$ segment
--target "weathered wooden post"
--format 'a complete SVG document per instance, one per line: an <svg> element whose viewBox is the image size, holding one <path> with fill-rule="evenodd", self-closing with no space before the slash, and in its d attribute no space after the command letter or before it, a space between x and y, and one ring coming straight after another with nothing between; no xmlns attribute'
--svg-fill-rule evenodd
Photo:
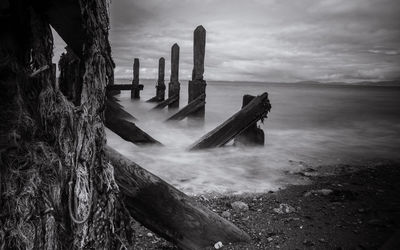
<svg viewBox="0 0 400 250"><path fill-rule="evenodd" d="M137 58L134 59L133 70L133 77L131 93L131 99L140 99L140 89L141 91L139 84L139 59Z"/></svg>
<svg viewBox="0 0 400 250"><path fill-rule="evenodd" d="M165 77L165 60L162 56L159 60L158 77L157 83L156 86L156 96L148 100L147 102L160 102L165 100L165 90L166 88L164 79Z"/></svg>
<svg viewBox="0 0 400 250"><path fill-rule="evenodd" d="M173 98L171 97L177 96L178 98L173 102L168 105L169 108L178 108L179 106L180 85L179 80L179 52L180 48L179 47L176 43L172 46L171 51L171 73L169 87L168 94L168 98Z"/></svg>
<svg viewBox="0 0 400 250"><path fill-rule="evenodd" d="M163 101L165 98L165 90L166 88L164 79L165 77L165 60L162 56L159 60L158 79L156 89L157 89L156 94L158 101Z"/></svg>
<svg viewBox="0 0 400 250"><path fill-rule="evenodd" d="M192 74L192 79L189 83L188 88L189 96L188 103L190 103L200 96L204 95L204 99L205 97L206 81L203 79L204 69L205 50L206 40L206 31L203 26L199 25L194 31L194 37L193 54L194 64ZM192 116L204 118L205 112L205 104L203 106L192 113L188 116Z"/></svg>
<svg viewBox="0 0 400 250"><path fill-rule="evenodd" d="M255 122L252 124L246 129L235 137L234 142L235 145L239 144L240 145L246 145L251 146L264 145L265 139L264 131L261 128L257 127L257 122ZM256 96L249 95L245 95L244 94L243 99L242 109L252 101L255 97Z"/></svg>

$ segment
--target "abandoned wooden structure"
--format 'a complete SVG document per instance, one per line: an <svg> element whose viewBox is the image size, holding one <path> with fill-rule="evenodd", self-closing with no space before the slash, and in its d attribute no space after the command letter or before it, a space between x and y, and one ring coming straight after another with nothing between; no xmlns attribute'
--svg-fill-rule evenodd
<svg viewBox="0 0 400 250"><path fill-rule="evenodd" d="M265 137L264 132L262 129L257 126L257 122L255 122L252 124L242 132L235 137L234 140L234 144L236 145L255 146L259 146L264 145L265 141ZM243 99L242 109L252 101L255 97L256 96L249 95L245 95L244 94Z"/></svg>
<svg viewBox="0 0 400 250"><path fill-rule="evenodd" d="M147 101L148 102L160 102L165 100L165 93L166 87L164 79L165 77L165 60L162 56L159 60L158 75L158 79L156 85L156 96L155 96Z"/></svg>
<svg viewBox="0 0 400 250"><path fill-rule="evenodd" d="M206 31L203 26L199 25L194 31L193 50L193 64L192 79L193 80L189 81L188 88L189 95L188 102L189 104L193 101L197 99L198 97L203 95L205 101L206 89L206 82L203 78L204 70L205 48L206 42ZM197 117L204 118L205 114L205 105L203 105L194 110L187 115L189 116L193 116Z"/></svg>
<svg viewBox="0 0 400 250"><path fill-rule="evenodd" d="M176 43L172 46L171 51L171 71L170 80L168 88L168 99L170 99L171 100L167 100L169 109L170 108L179 108L180 91L179 74L179 56L180 50L179 46Z"/></svg>
<svg viewBox="0 0 400 250"><path fill-rule="evenodd" d="M139 81L139 70L140 66L139 59L137 58L134 59L133 70L133 76L131 92L131 99L140 99L140 91L143 90L143 86L144 85L140 86Z"/></svg>
<svg viewBox="0 0 400 250"><path fill-rule="evenodd" d="M220 147L224 145L230 141L236 136L244 131L258 121L266 118L268 112L270 111L271 107L268 97L268 93L266 92L261 95L255 98L243 108L223 123L202 137L190 147L190 150L203 149L207 148Z"/></svg>

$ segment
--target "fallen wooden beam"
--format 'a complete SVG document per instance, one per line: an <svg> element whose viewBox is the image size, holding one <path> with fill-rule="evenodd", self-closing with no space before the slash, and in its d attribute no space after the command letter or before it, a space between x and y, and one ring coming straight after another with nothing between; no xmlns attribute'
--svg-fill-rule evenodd
<svg viewBox="0 0 400 250"><path fill-rule="evenodd" d="M202 149L206 148L219 147L224 145L234 138L237 135L259 120L265 118L271 107L268 97L268 93L266 92L261 95L255 98L247 105L223 123L213 130L211 131L201 138L190 147L190 150Z"/></svg>
<svg viewBox="0 0 400 250"><path fill-rule="evenodd" d="M143 90L144 86L141 84L137 85L127 84L115 84L111 85L108 85L107 87L107 91L120 90L132 90L132 89L137 87L138 88L140 89L138 90Z"/></svg>
<svg viewBox="0 0 400 250"><path fill-rule="evenodd" d="M179 95L175 95L157 104L153 109L162 109L169 105L170 105L178 101L179 99Z"/></svg>
<svg viewBox="0 0 400 250"><path fill-rule="evenodd" d="M166 120L167 121L177 120L181 120L185 118L191 114L195 112L201 108L205 106L205 94L203 93L191 102L186 106Z"/></svg>
<svg viewBox="0 0 400 250"><path fill-rule="evenodd" d="M250 237L243 231L230 222L219 216L205 207L156 176L147 171L106 145L105 150L107 156L114 168L114 176L124 200L124 204L129 211L132 217L138 221L143 225L160 236L175 244L182 249L203 249L207 247L211 247L216 243L220 241L225 245L231 243L249 241Z"/></svg>
<svg viewBox="0 0 400 250"><path fill-rule="evenodd" d="M107 101L107 105L105 113L105 126L118 135L123 139L138 145L158 144L161 145L161 143L153 138L145 132L136 126L135 123L125 120L126 118L134 120L135 118L121 108L118 108L118 104L113 102L109 100Z"/></svg>
<svg viewBox="0 0 400 250"><path fill-rule="evenodd" d="M106 101L106 117L110 117L112 116L120 118L118 119L137 120L136 118L129 113L123 109L122 105L121 105L117 102L116 98L112 97L108 97Z"/></svg>

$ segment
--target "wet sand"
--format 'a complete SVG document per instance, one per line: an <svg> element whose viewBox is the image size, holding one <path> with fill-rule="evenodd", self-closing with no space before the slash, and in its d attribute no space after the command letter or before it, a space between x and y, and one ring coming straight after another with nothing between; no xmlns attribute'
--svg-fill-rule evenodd
<svg viewBox="0 0 400 250"><path fill-rule="evenodd" d="M400 230L400 162L381 162L356 166L344 165L312 167L308 166L297 172L287 172L286 175L292 175L311 180L309 185L292 185L278 191L260 194L248 194L237 196L210 197L202 196L194 198L220 215L229 215L228 219L251 235L251 242L236 244L223 243L222 249L368 249L378 249L385 244L392 244L388 249L400 249L400 238L393 235ZM135 249L178 249L165 241L138 224L135 224ZM247 204L249 209L245 211L234 210L231 205L234 201L241 201ZM282 204L288 205L283 213L277 209ZM209 249L215 249L211 245Z"/></svg>

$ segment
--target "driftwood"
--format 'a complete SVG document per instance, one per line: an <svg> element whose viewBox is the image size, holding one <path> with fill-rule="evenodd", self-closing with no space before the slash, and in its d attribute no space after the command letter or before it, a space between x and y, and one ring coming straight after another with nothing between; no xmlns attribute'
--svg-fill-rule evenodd
<svg viewBox="0 0 400 250"><path fill-rule="evenodd" d="M206 148L219 147L224 145L257 121L265 118L271 107L268 97L268 93L266 92L261 95L255 98L247 105L223 123L213 130L211 131L201 138L190 147L190 150L202 149Z"/></svg>
<svg viewBox="0 0 400 250"><path fill-rule="evenodd" d="M206 102L205 101L205 95L203 92L203 94L199 96L178 112L166 120L167 121L177 120L181 120L185 118L191 114L199 110L199 109L204 107Z"/></svg>
<svg viewBox="0 0 400 250"><path fill-rule="evenodd" d="M179 95L175 95L157 104L153 109L162 109L169 105L170 105L178 101L179 99Z"/></svg>
<svg viewBox="0 0 400 250"><path fill-rule="evenodd" d="M265 135L263 130L257 126L257 122L255 122L252 124L246 129L235 137L234 141L234 145L256 146L259 146L264 145L265 141ZM252 101L255 97L256 96L249 95L245 95L244 94L243 99L242 109Z"/></svg>
<svg viewBox="0 0 400 250"><path fill-rule="evenodd" d="M250 237L243 231L230 222L219 216L156 176L147 171L109 147L105 147L105 152L114 168L115 178L123 197L125 206L129 211L132 217L149 229L164 238L176 244L183 249L201 249L212 246L220 240L225 245L236 242L249 241Z"/></svg>

